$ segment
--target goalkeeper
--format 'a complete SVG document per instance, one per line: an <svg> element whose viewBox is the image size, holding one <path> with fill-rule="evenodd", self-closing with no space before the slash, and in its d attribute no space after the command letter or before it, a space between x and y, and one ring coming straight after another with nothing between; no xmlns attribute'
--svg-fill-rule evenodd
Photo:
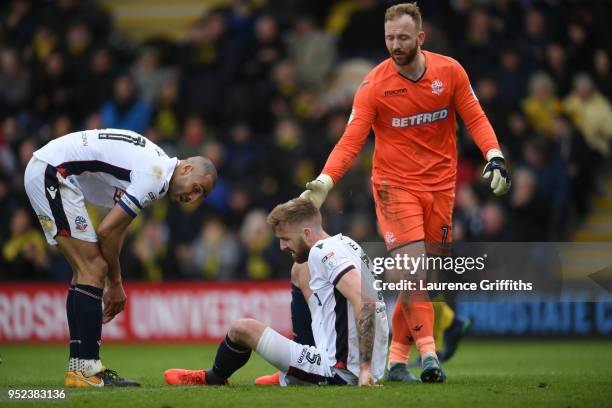
<svg viewBox="0 0 612 408"><path fill-rule="evenodd" d="M343 135L329 156L321 174L308 184L302 196L310 198L317 206L321 206L328 193L346 172L372 129L375 137L372 177L373 193L380 230L391 256L399 255L418 256L424 253L440 253L431 249L447 248L452 239L452 214L455 196L457 157L456 140L456 114L460 115L487 162L482 176L491 179L491 189L495 195L503 195L510 189L510 179L496 136L471 87L466 72L457 61L449 57L422 50L425 34L422 30L420 11L415 4L404 3L390 7L385 14L385 41L390 57L372 70L364 79L355 95L352 112ZM390 379L412 380L405 363L414 342L418 347L422 363L421 380L425 382L443 382L445 377L437 357L434 336L434 309L427 293L416 293L408 297L403 293L393 312L389 367Z"/></svg>

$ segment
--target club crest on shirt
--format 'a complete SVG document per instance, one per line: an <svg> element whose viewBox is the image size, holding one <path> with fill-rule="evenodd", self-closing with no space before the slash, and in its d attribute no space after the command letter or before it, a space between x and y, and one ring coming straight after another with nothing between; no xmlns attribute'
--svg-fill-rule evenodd
<svg viewBox="0 0 612 408"><path fill-rule="evenodd" d="M444 91L444 85L442 81L438 80L434 80L432 83L432 93L436 95L441 95Z"/></svg>
<svg viewBox="0 0 612 408"><path fill-rule="evenodd" d="M396 239L393 233L389 231L385 233L385 242L388 244L392 244L394 243Z"/></svg>
<svg viewBox="0 0 612 408"><path fill-rule="evenodd" d="M77 231L83 232L87 230L88 226L87 221L84 217L80 216L77 216L75 219L75 226Z"/></svg>

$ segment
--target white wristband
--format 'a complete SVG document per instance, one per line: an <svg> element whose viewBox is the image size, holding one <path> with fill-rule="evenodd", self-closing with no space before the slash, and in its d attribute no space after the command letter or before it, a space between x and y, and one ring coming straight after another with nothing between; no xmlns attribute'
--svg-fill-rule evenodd
<svg viewBox="0 0 612 408"><path fill-rule="evenodd" d="M487 152L486 157L488 162L489 161L493 158L499 158L504 159L504 157L502 153L499 149L491 149Z"/></svg>
<svg viewBox="0 0 612 408"><path fill-rule="evenodd" d="M321 182L330 189L334 187L334 183L332 178L329 175L322 173L315 179Z"/></svg>

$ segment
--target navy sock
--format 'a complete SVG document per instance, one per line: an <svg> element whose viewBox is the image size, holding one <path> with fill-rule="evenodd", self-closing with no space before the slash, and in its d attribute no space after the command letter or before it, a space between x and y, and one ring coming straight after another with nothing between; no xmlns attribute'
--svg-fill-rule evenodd
<svg viewBox="0 0 612 408"><path fill-rule="evenodd" d="M312 331L310 310L301 290L296 285L292 284L291 289L292 298L291 305L291 316L293 331L294 341L300 344L314 346L315 344Z"/></svg>
<svg viewBox="0 0 612 408"><path fill-rule="evenodd" d="M68 293L66 303L66 309L70 338L69 349L70 347L70 358L79 358L80 355L79 350L79 336L75 313L74 300L75 290L74 292L75 285L71 284Z"/></svg>
<svg viewBox="0 0 612 408"><path fill-rule="evenodd" d="M75 319L80 341L79 348L79 358L84 359L92 359L99 360L99 353L102 325L102 297L103 289L88 285L76 284L73 290L74 294L73 305L74 303Z"/></svg>
<svg viewBox="0 0 612 408"><path fill-rule="evenodd" d="M206 383L213 385L218 385L225 384L227 379L236 371L246 364L250 357L251 353L251 349L247 347L232 342L227 335L221 343L218 349L212 369L206 372Z"/></svg>

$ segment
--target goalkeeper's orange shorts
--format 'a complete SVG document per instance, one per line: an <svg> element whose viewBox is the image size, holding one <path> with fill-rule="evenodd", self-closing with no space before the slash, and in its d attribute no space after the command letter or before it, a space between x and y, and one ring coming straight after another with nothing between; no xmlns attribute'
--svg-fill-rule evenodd
<svg viewBox="0 0 612 408"><path fill-rule="evenodd" d="M450 189L438 191L413 191L402 187L373 184L373 193L376 206L376 211L380 232L386 244L388 251L413 242L422 241L433 244L434 249L437 245L447 246L452 240L452 215L455 198L454 189Z"/></svg>

